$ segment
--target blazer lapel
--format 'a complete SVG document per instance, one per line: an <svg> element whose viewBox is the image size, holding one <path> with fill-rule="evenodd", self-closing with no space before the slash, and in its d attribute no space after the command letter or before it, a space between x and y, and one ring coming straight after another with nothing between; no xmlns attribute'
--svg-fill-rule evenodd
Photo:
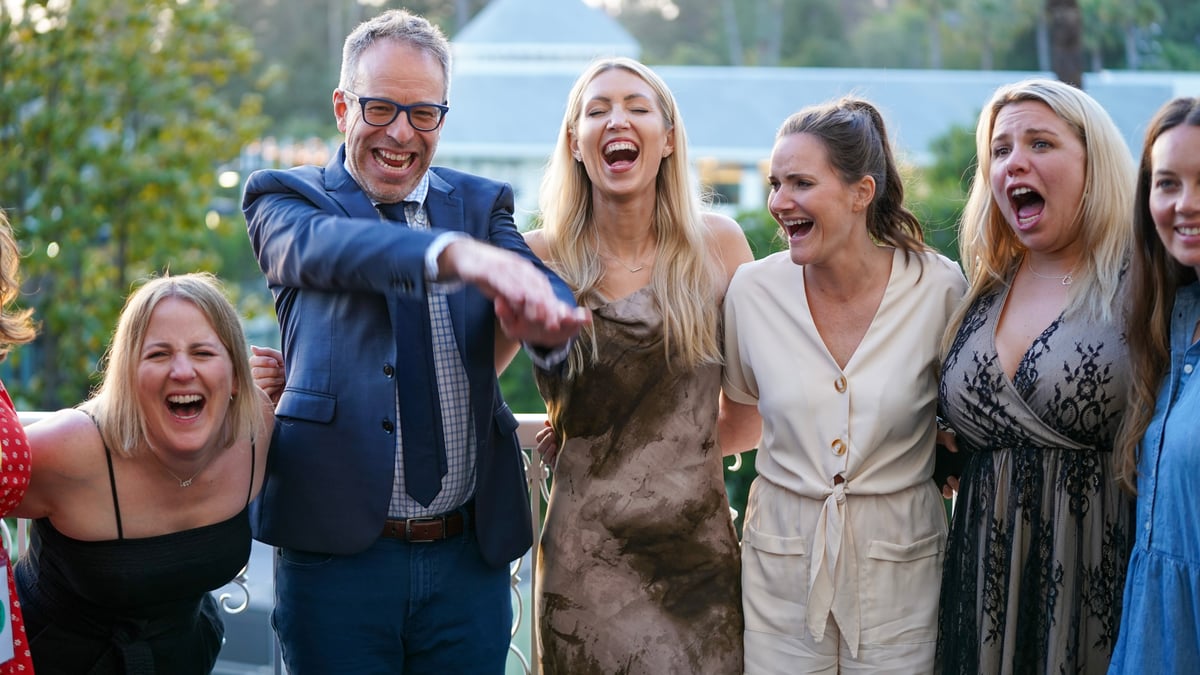
<svg viewBox="0 0 1200 675"><path fill-rule="evenodd" d="M331 198L339 204L348 216L359 218L380 218L379 214L370 199L345 169L345 145L343 144L324 169L324 186Z"/></svg>

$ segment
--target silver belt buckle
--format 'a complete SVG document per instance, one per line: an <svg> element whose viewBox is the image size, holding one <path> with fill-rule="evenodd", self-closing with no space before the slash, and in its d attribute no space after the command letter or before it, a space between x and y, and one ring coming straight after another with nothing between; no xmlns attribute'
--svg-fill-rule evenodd
<svg viewBox="0 0 1200 675"><path fill-rule="evenodd" d="M426 543L436 541L438 539L430 538L415 538L413 534L412 527L414 523L420 524L441 522L442 528L441 533L444 540L447 526L445 516L435 516L433 517L410 518L405 520L405 536L407 541L411 543Z"/></svg>

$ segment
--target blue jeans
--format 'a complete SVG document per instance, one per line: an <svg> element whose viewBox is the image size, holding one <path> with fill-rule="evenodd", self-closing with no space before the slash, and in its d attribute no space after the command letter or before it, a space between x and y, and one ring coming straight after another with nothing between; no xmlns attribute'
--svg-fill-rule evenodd
<svg viewBox="0 0 1200 675"><path fill-rule="evenodd" d="M284 662L290 675L379 674L409 675L502 674L505 670L512 620L509 570L489 567L482 561L473 528L461 535L436 542L412 543L383 537L361 554L343 556L277 549L275 557L275 605L271 621L281 644Z"/></svg>

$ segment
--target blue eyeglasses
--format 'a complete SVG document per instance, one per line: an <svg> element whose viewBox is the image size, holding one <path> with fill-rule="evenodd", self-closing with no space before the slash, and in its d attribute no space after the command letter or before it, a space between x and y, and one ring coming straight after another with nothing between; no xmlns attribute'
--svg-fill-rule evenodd
<svg viewBox="0 0 1200 675"><path fill-rule="evenodd" d="M441 125L449 109L447 105L428 103L405 105L385 98L361 96L343 88L343 94L352 96L358 100L361 107L363 120L370 126L385 127L393 123L402 111L406 114L409 124L417 131L433 131Z"/></svg>

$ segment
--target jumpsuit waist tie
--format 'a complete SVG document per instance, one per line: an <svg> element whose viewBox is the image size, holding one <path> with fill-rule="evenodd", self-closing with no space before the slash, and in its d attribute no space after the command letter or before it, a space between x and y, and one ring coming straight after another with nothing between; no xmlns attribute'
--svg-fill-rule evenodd
<svg viewBox="0 0 1200 675"><path fill-rule="evenodd" d="M829 616L832 615L853 656L857 658L861 629L858 583L859 566L850 523L846 515L846 482L842 474L835 477L831 493L827 496L819 514L813 542L806 620L810 633L817 642L823 641Z"/></svg>

